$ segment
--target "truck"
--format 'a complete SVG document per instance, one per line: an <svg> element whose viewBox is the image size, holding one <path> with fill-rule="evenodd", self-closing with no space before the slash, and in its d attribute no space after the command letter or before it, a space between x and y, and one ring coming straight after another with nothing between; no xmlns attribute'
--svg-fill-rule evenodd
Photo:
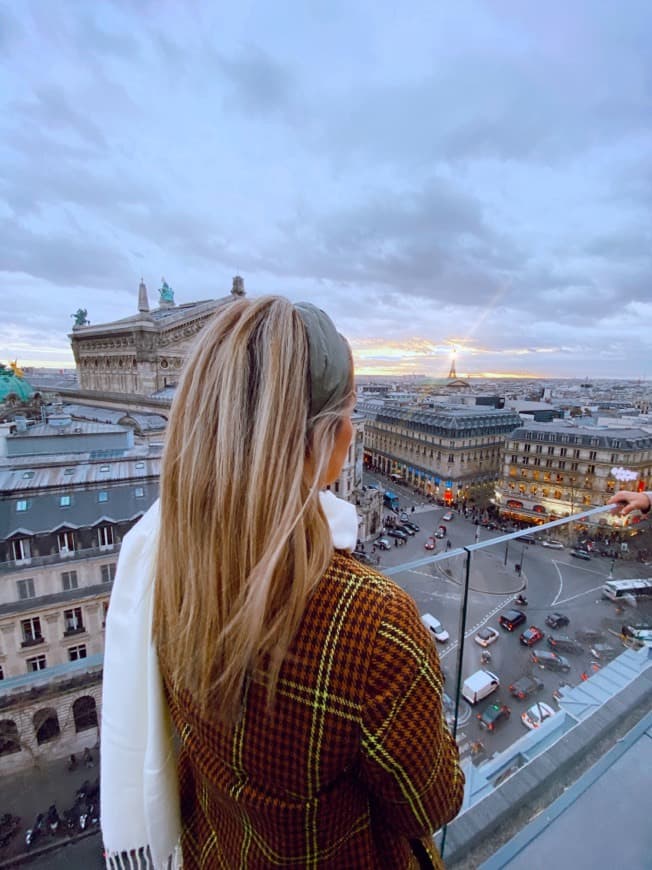
<svg viewBox="0 0 652 870"><path fill-rule="evenodd" d="M388 490L384 492L384 504L392 510L397 512L399 509L399 497L394 493Z"/></svg>
<svg viewBox="0 0 652 870"><path fill-rule="evenodd" d="M499 677L488 670L480 669L464 680L462 691L462 695L470 704L474 705L495 691L500 687Z"/></svg>

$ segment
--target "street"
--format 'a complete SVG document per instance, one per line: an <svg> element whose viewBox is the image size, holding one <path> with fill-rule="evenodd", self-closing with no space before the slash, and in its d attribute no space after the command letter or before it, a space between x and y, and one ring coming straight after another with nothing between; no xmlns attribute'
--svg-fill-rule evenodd
<svg viewBox="0 0 652 870"><path fill-rule="evenodd" d="M605 642L620 650L624 649L617 635L628 614L617 614L615 605L601 597L601 588L613 567L611 559L594 556L587 562L570 557L570 548L554 549L514 540L474 552L471 557L470 589L465 629L462 681L482 666L499 676L501 688L472 708L463 698L460 702L457 739L462 756L469 755L472 742L481 741L486 751L478 757L478 762L510 745L526 732L520 715L537 700L558 709L551 693L563 682L575 685L594 671L589 643L583 643L583 654L562 653L572 667L568 673L547 671L529 662L530 650L519 642L521 631L534 624L547 635L567 635L573 638L577 629L598 628L605 633ZM465 552L424 566L391 572L394 580L413 596L421 613L433 613L451 635L448 643L437 644L449 696L453 696L459 646L461 606L467 556ZM424 543L441 522L447 508L422 503L419 496L400 484L385 482L380 475L365 475L366 484L375 479L400 497L401 507L422 529L405 544L382 553L380 571L393 569L425 557L446 553L446 539L437 540L437 552L425 551ZM480 527L454 510L454 520L445 523L453 554L456 548L491 541L503 533ZM475 716L488 705L499 701L511 708L511 719L499 722L494 733L482 729ZM532 673L544 682L544 690L521 702L508 693L508 686L524 675ZM489 647L491 662L483 666L479 660L482 648L472 639L482 626L495 627L501 636ZM511 633L498 626L499 613L512 606L526 613L526 622ZM633 561L615 561L614 578L649 576L651 570ZM557 610L569 617L569 625L556 631L545 625L546 615ZM652 604L638 606L635 619L652 618ZM527 595L528 605L519 609L513 599L520 589ZM545 637L534 646L533 650L550 650ZM514 565L521 565L520 576Z"/></svg>

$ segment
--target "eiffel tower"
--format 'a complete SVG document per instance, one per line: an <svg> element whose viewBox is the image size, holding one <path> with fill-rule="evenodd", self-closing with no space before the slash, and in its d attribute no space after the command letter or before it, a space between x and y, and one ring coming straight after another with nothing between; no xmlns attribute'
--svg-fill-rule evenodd
<svg viewBox="0 0 652 870"><path fill-rule="evenodd" d="M457 378L456 368L455 363L455 357L453 357L448 375L448 379L451 380L456 380Z"/></svg>

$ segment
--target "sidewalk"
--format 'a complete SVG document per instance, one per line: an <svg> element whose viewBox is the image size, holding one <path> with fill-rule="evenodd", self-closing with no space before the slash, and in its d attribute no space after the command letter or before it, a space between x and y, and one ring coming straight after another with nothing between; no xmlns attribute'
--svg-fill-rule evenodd
<svg viewBox="0 0 652 870"><path fill-rule="evenodd" d="M92 783L99 775L99 752L93 748L94 767L88 769L82 763L73 771L67 771L68 758L59 759L47 764L42 764L12 776L0 777L0 816L7 812L20 817L21 825L16 835L4 849L0 850L0 868L8 860L26 852L25 836L27 829L33 826L36 816L41 812L45 814L51 804L55 803L60 816L74 805L76 791L86 779ZM59 843L63 845L69 842L71 838L60 829L54 839L49 832L41 837L28 852L37 854L43 847Z"/></svg>

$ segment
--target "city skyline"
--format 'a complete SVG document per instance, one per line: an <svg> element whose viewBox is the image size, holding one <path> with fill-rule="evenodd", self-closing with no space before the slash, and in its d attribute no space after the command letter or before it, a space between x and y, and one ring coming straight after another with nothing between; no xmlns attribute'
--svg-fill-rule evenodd
<svg viewBox="0 0 652 870"><path fill-rule="evenodd" d="M652 255L652 60L648 49L652 10L641 0L620 8L588 2L527 7L509 0L464 2L449 10L422 2L399 14L388 4L311 3L307 8L259 3L216 11L207 3L134 7L119 0L94 7L72 0L54 15L46 5L28 1L0 9L0 43L5 61L5 87L0 96L0 361L61 368L73 365L68 338L74 310L85 307L93 325L135 314L138 283L143 275L154 307L162 274L174 289L177 303L225 296L235 273L243 275L249 295L277 293L322 304L351 342L359 374L447 376L454 344L460 376L649 379Z"/></svg>

